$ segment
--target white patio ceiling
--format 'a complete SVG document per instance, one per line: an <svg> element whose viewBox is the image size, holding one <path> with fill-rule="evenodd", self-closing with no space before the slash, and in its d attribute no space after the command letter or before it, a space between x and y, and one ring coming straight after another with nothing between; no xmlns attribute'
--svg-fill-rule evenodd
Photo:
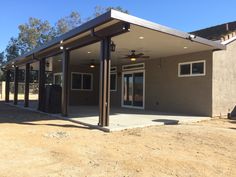
<svg viewBox="0 0 236 177"><path fill-rule="evenodd" d="M130 25L130 32L117 36L111 39L116 45L116 51L112 53L112 64L119 64L120 62L125 63L132 63L128 60L120 59L124 56L128 54L130 50L136 50L137 53L143 53L146 55L150 56L150 59L155 59L165 57L178 55L191 53L205 51L214 50L215 47L204 44L187 39L172 35L150 29L142 27L135 25ZM91 45L71 51L71 64L87 64L93 60L97 60L97 64L100 57L100 43L96 43ZM137 62L141 60L143 59L137 59Z"/></svg>

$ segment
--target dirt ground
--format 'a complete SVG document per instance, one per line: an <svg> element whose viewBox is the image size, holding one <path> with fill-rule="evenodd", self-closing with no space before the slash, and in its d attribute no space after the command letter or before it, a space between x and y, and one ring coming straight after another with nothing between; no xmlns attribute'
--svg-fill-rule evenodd
<svg viewBox="0 0 236 177"><path fill-rule="evenodd" d="M89 128L69 121L57 120L51 117L40 114L22 110L0 103L0 177L160 177L165 177L169 176L180 177L236 177L236 120L216 119L209 121L185 125L156 126L156 127L143 128L111 133L107 133Z"/></svg>

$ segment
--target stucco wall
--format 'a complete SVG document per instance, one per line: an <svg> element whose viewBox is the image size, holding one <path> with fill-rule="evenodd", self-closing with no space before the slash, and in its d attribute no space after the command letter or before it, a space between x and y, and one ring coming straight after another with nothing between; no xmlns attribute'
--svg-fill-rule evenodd
<svg viewBox="0 0 236 177"><path fill-rule="evenodd" d="M185 55L177 56L154 60L150 60L146 62L146 94L145 107L146 109L157 110L163 112L167 112L180 113L194 115L199 115L212 116L212 86L211 82L212 78L212 51L203 52ZM178 77L178 63L183 62L194 61L198 60L206 60L206 76L182 77Z"/></svg>
<svg viewBox="0 0 236 177"><path fill-rule="evenodd" d="M227 50L219 51L215 51L213 54L213 116L226 116L228 112L232 112L236 105L236 41L233 42L227 45ZM233 112L235 115L236 111Z"/></svg>
<svg viewBox="0 0 236 177"><path fill-rule="evenodd" d="M165 58L159 59L150 59L145 62L145 110L154 110L162 112L176 113L180 113L193 115L197 115L212 116L212 51L203 52ZM206 60L206 76L184 77L178 77L178 64L182 62L195 61L199 60ZM117 88L117 92L111 92L111 106L121 106L121 90L122 74L121 66L117 66L118 73Z"/></svg>
<svg viewBox="0 0 236 177"><path fill-rule="evenodd" d="M98 105L99 101L98 102L99 94L99 67L94 68L92 69L88 67L84 66L70 66L70 75L69 79L71 84L71 71L72 72L91 73L93 74L93 87L92 91L85 91L75 90L71 90L71 85L70 83L69 85L70 89L69 98L70 102L69 100L70 105Z"/></svg>
<svg viewBox="0 0 236 177"><path fill-rule="evenodd" d="M145 62L145 110L154 110L162 112L178 113L211 116L212 114L212 51L204 52L158 59L150 59ZM70 65L70 72L82 72L93 73L93 91L74 91L70 89L69 95L70 101L70 105L98 105L99 95L99 67L92 69L87 66L78 66ZM178 65L180 62L197 61L199 60L206 60L206 76L184 77L178 77ZM121 106L122 64L117 67L117 91L111 91L111 107L119 107ZM56 68L61 68L58 66L54 67L54 71L58 72Z"/></svg>
<svg viewBox="0 0 236 177"><path fill-rule="evenodd" d="M70 64L69 69L69 104L72 105L98 105L99 93L99 66L92 69L87 65L74 65ZM72 90L71 87L71 73L73 72L88 73L92 73L93 75L93 87L91 91L81 90ZM62 72L62 69L61 62L53 62L53 73L58 73Z"/></svg>

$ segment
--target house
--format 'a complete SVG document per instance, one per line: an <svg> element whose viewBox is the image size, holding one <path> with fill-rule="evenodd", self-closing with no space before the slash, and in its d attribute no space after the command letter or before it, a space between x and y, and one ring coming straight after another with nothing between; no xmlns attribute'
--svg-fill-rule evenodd
<svg viewBox="0 0 236 177"><path fill-rule="evenodd" d="M236 37L232 36L222 42L210 40L197 35L183 32L132 16L115 10L112 10L66 33L41 47L35 49L15 59L4 66L7 78L6 83L6 102L9 102L10 73L14 70L14 104L18 104L19 71L24 70L25 93L24 102L25 107L29 106L29 92L30 72L39 71L38 109L43 111L46 84L53 84L61 85L62 91L61 114L68 117L70 106L84 105L99 108L99 118L98 122L100 126L109 126L110 109L115 107L142 110L149 110L160 112L213 117L218 116L224 116L233 111L236 104ZM54 79L49 79L50 74ZM195 33L200 35L200 31Z"/></svg>

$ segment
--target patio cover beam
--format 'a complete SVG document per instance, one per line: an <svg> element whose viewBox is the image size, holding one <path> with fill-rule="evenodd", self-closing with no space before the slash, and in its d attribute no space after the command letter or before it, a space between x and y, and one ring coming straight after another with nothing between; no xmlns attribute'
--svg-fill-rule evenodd
<svg viewBox="0 0 236 177"><path fill-rule="evenodd" d="M69 66L70 60L69 51L64 48L63 51L63 55L62 68L63 66L62 71L62 104L61 106L62 116L68 116L68 104L69 96L68 98L69 90Z"/></svg>
<svg viewBox="0 0 236 177"><path fill-rule="evenodd" d="M10 86L10 70L6 70L6 77L5 92L5 102L9 102L9 98Z"/></svg>
<svg viewBox="0 0 236 177"><path fill-rule="evenodd" d="M18 83L19 75L18 77L19 72L19 68L16 66L15 65L14 72L14 105L17 105L18 101Z"/></svg>
<svg viewBox="0 0 236 177"><path fill-rule="evenodd" d="M110 68L111 66L110 51L111 38L106 36L101 42L101 50L100 69L100 81L99 100L99 125L103 127L105 126L109 126L109 122L110 106Z"/></svg>
<svg viewBox="0 0 236 177"><path fill-rule="evenodd" d="M45 66L46 58L44 58L40 60L39 63L39 83L38 98L38 110L43 111L44 111L44 105L45 89Z"/></svg>
<svg viewBox="0 0 236 177"><path fill-rule="evenodd" d="M28 107L29 105L29 89L30 75L30 63L27 63L25 67L25 86L24 101L24 107Z"/></svg>

